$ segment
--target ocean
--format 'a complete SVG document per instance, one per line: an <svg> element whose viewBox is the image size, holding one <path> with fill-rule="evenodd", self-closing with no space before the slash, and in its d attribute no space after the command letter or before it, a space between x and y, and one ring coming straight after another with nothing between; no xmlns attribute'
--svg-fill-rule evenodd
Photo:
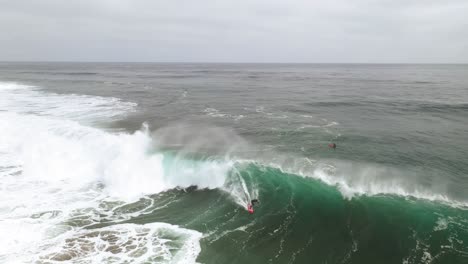
<svg viewBox="0 0 468 264"><path fill-rule="evenodd" d="M0 67L0 238L0 263L309 263L380 264L391 263L462 264L468 262L468 65L328 64L206 64L164 63L2 63ZM259 199L251 215L246 208L251 199Z"/></svg>

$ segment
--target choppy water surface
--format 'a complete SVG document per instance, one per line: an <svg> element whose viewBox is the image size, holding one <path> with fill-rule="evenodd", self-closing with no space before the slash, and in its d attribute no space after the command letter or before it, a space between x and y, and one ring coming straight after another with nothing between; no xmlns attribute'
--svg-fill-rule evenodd
<svg viewBox="0 0 468 264"><path fill-rule="evenodd" d="M463 65L352 65L220 64L0 63L0 237L9 238L0 240L0 262L7 263L392 263L468 263L468 75L468 67ZM246 212L247 201L254 198L261 200L252 216ZM336 151L326 146L333 142L337 144Z"/></svg>

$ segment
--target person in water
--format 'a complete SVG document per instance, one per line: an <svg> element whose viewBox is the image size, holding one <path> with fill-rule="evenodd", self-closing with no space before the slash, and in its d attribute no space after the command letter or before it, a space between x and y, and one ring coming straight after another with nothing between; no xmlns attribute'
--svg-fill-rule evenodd
<svg viewBox="0 0 468 264"><path fill-rule="evenodd" d="M254 204L259 202L258 199L252 199L254 200L250 200L252 201L248 204L247 209L250 214L253 214L254 213L253 206Z"/></svg>
<svg viewBox="0 0 468 264"><path fill-rule="evenodd" d="M336 144L335 143L331 143L327 145L330 146L328 147L335 149L336 149Z"/></svg>

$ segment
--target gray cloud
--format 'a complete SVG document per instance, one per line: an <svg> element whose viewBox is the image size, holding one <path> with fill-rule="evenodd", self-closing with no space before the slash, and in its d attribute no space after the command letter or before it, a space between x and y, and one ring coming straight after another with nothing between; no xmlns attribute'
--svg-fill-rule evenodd
<svg viewBox="0 0 468 264"><path fill-rule="evenodd" d="M468 63L468 1L464 0L316 0L292 0L288 1L262 0L200 0L86 0L74 1L52 0L31 1L19 0L12 1L0 0L0 60L56 60L79 61L189 61L212 62L379 62Z"/></svg>

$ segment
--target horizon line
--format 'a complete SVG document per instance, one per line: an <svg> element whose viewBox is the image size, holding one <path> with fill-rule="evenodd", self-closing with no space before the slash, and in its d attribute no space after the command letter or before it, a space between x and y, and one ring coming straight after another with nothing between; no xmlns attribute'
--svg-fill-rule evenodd
<svg viewBox="0 0 468 264"><path fill-rule="evenodd" d="M18 60L14 61L4 60L0 60L0 63L138 63L145 64L143 63L176 64L341 64L382 65L468 65L468 62L256 62L252 61L240 62L214 61L209 62L197 61L103 61L81 60L71 61L73 60Z"/></svg>

